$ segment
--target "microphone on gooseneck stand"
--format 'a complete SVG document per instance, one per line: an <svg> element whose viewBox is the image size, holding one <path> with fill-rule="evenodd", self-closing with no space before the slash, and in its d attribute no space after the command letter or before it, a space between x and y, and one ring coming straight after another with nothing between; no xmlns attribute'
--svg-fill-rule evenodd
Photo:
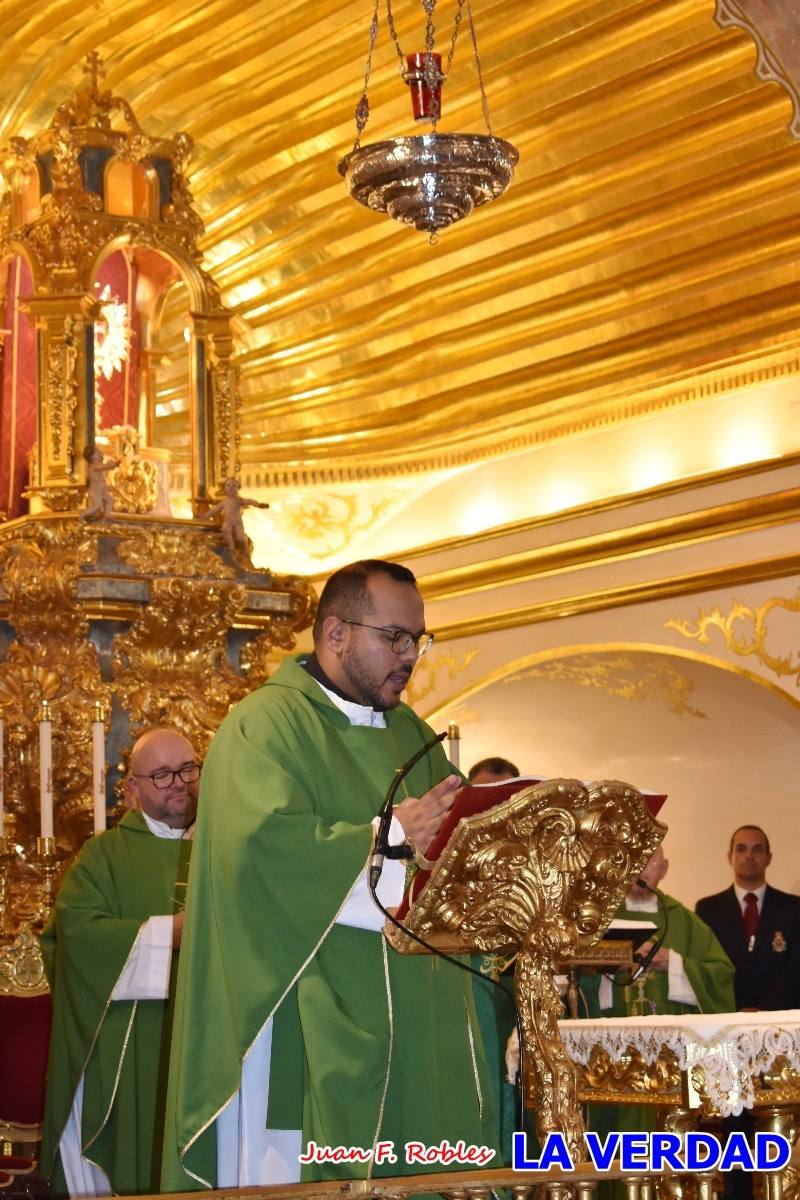
<svg viewBox="0 0 800 1200"><path fill-rule="evenodd" d="M634 954L634 959L639 965L632 978L632 982L641 977L647 970L651 962L662 946L667 933L668 923L667 911L662 897L658 891L650 886L641 876L636 882L636 886L648 892L655 897L658 905L659 918L663 924L661 933L655 940L645 956Z"/></svg>
<svg viewBox="0 0 800 1200"><path fill-rule="evenodd" d="M368 862L368 878L370 890L374 893L381 875L385 858L401 859L414 857L410 846L406 844L394 847L389 845L389 835L393 813L394 799L400 785L419 760L429 753L435 746L447 737L447 731L437 735L427 743L401 767L396 769L379 814L379 822L374 839L372 853Z"/></svg>

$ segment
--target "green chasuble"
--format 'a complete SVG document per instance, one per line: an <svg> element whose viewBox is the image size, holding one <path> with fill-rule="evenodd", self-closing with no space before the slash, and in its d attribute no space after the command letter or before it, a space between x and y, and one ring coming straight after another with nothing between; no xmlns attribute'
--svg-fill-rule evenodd
<svg viewBox="0 0 800 1200"><path fill-rule="evenodd" d="M305 1144L372 1148L376 1139L393 1141L397 1161L374 1165L373 1174L403 1174L434 1169L404 1162L404 1142L463 1141L496 1147L491 1090L475 1018L470 976L428 956L399 956L374 932L334 923L370 852L375 818L395 771L433 735L406 704L387 711L385 729L352 725L301 665L302 658L286 658L272 678L229 713L211 745L204 768L179 971L167 1105L162 1190L178 1191L216 1184L216 1117L240 1087L242 1060L269 1019L274 1018L267 1127L300 1130ZM420 795L451 772L439 745L414 768L406 781L407 795ZM305 1164L304 1179L365 1177L367 1163Z"/></svg>
<svg viewBox="0 0 800 1200"><path fill-rule="evenodd" d="M86 1157L104 1169L116 1194L140 1194L158 1191L166 1065L161 1045L167 1041L167 1000L114 1001L110 999L143 922L152 916L173 914L183 908L191 841L158 837L150 832L140 812L130 812L114 829L89 839L63 879L52 915L42 936L42 947L53 995L53 1017L42 1150L42 1173L53 1176L55 1194L65 1190L57 1151L80 1078L84 1076L81 1149Z"/></svg>
<svg viewBox="0 0 800 1200"><path fill-rule="evenodd" d="M733 967L713 932L704 922L677 900L659 891L664 907L664 911L648 912L622 906L615 916L621 920L656 923L661 931L665 911L667 920L667 931L662 947L682 955L684 970L697 998L698 1004L677 1003L668 999L668 975L666 971L649 969L644 982L643 993L644 1009L639 1004L640 989L637 984L626 986L613 985L613 1007L601 1012L598 1000L597 977L582 979L582 989L590 1016L619 1016L656 1014L675 1014L697 1011L706 1013L734 1011Z"/></svg>

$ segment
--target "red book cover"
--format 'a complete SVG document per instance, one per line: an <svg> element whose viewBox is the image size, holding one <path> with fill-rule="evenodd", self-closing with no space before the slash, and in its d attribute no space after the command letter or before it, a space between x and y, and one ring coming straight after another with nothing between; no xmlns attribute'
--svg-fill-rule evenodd
<svg viewBox="0 0 800 1200"><path fill-rule="evenodd" d="M498 806L520 791L544 782L544 777L519 777L495 783L465 786L457 792L453 804L447 813L425 856L429 861L436 861L447 845L458 823L462 818L472 816ZM411 905L419 896L430 876L430 871L420 870L415 873L410 886L396 915L401 920L406 916ZM663 794L642 792L652 816L656 817L667 797Z"/></svg>

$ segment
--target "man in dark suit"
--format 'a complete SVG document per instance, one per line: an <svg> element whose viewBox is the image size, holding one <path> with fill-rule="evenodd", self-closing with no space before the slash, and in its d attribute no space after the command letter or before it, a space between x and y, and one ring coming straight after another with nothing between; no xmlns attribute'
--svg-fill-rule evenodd
<svg viewBox="0 0 800 1200"><path fill-rule="evenodd" d="M738 1008L776 1010L800 1007L800 897L773 888L766 883L765 872L771 861L769 838L759 826L745 824L732 835L728 857L733 869L734 883L727 890L697 901L696 912L712 929L735 967L734 991Z"/></svg>
<svg viewBox="0 0 800 1200"><path fill-rule="evenodd" d="M695 912L712 930L735 967L734 990L737 1008L741 1010L780 1010L800 1007L800 898L766 885L765 874L772 858L767 835L759 826L749 824L737 828L731 837L728 858L733 870L734 882L728 889L697 901ZM736 1171L725 1175L724 1200L753 1200L752 1176ZM752 1132L752 1114L746 1110L741 1115L723 1120L723 1130L727 1136L736 1131Z"/></svg>

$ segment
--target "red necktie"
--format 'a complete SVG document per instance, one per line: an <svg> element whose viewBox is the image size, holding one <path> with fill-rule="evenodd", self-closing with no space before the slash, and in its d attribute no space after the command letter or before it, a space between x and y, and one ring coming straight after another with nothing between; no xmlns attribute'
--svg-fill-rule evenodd
<svg viewBox="0 0 800 1200"><path fill-rule="evenodd" d="M743 922L745 935L748 943L748 950L752 952L755 942L759 920L758 904L756 895L749 891L744 898Z"/></svg>

